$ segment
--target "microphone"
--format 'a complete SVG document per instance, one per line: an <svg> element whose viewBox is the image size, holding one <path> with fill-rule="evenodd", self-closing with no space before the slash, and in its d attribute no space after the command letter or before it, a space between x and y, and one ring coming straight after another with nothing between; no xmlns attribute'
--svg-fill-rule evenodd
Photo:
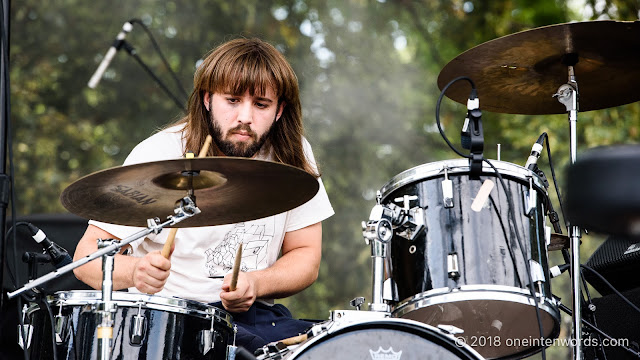
<svg viewBox="0 0 640 360"><path fill-rule="evenodd" d="M124 23L121 32L117 36L114 42L105 55L102 61L99 65L95 72L88 82L88 86L93 89L97 86L107 68L117 52L121 48L127 33L128 33L134 28L131 22L128 21Z"/></svg>
<svg viewBox="0 0 640 360"><path fill-rule="evenodd" d="M541 152L542 152L544 139L546 135L546 131L545 133L541 134L537 141L536 142L532 147L532 149L530 155L527 160L525 167L529 170L534 171L536 164L537 166L537 161L540 156Z"/></svg>
<svg viewBox="0 0 640 360"><path fill-rule="evenodd" d="M33 239L40 244L51 258L51 262L57 269L69 264L72 263L72 259L68 253L64 248L49 240L45 233L40 229L31 223L27 224L31 232Z"/></svg>

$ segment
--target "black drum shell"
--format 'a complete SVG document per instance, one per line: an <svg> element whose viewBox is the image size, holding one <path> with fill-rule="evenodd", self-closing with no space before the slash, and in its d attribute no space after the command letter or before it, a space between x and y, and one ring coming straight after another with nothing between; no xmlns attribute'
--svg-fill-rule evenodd
<svg viewBox="0 0 640 360"><path fill-rule="evenodd" d="M514 164L492 161L502 178L506 191L494 169L485 164L478 179L471 179L468 161L460 159L425 164L401 173L381 189L381 203L401 205L405 195L418 198L411 202L410 207L418 206L424 210L423 219L426 229L412 241L395 233L391 241L387 269L393 295L393 316L417 320L435 326L443 324L452 325L466 330L465 336L488 336L517 337L540 336L537 321L535 300L531 294L530 275L532 260L538 264L539 274L534 274L535 290L544 300L541 306L545 337L556 337L559 331L559 313L551 292L545 228L545 213L544 204L547 194L540 178L534 173ZM484 357L493 358L516 354L527 354L540 350L514 347L503 347L499 349L477 349ZM491 180L495 185L481 211L472 211L471 205L484 181ZM453 183L453 208L445 207L442 183L445 177ZM449 276L447 258L450 253L457 254L459 275ZM535 203L528 215L528 196L535 192ZM492 324L499 319L501 332L497 332ZM456 320L451 320L454 310L462 313ZM508 198L511 202L513 216L510 214ZM523 326L523 320L531 323Z"/></svg>
<svg viewBox="0 0 640 360"><path fill-rule="evenodd" d="M112 352L110 359L163 359L224 360L227 356L227 345L231 345L233 338L230 317L223 311L198 302L149 295L114 292L113 299L118 305L114 316ZM96 307L101 296L101 292L91 291L58 292L48 300L54 316L61 314L64 320L62 342L56 345L57 359L78 360L96 360L100 358L96 330L100 320ZM30 359L53 359L53 347L50 317L43 305L33 304L29 311L29 319L34 328L30 349ZM131 344L132 318L140 312L135 299L143 299L151 302L141 307L141 314L146 318L144 335L141 344ZM212 311L215 333L214 347L204 355L202 343L203 330L212 329L212 319L202 312Z"/></svg>

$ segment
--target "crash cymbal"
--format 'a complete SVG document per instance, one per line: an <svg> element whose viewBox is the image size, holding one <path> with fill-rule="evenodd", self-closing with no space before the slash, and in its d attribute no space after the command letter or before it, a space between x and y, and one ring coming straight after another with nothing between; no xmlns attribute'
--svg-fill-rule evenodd
<svg viewBox="0 0 640 360"><path fill-rule="evenodd" d="M117 167L93 173L78 180L66 188L61 195L61 202L70 212L82 217L115 224L146 227L148 219L157 217L163 220L173 213L175 203L187 195L189 188L194 188L195 202L202 212L179 223L174 227L190 227L220 225L252 220L280 213L301 205L313 197L319 189L318 181L311 175L295 167L274 162L232 157L209 157L160 161Z"/></svg>
<svg viewBox="0 0 640 360"><path fill-rule="evenodd" d="M640 94L637 90L640 79L640 22L592 21L546 26L509 35L481 44L461 54L449 62L439 74L437 86L441 89L457 76L467 76L475 82L480 100L480 109L492 112L516 114L557 114L566 113L566 108L553 97L560 86L568 82L568 62L577 59L574 69L579 93L579 112L614 107L640 100ZM465 105L471 89L467 82L459 81L446 91L446 96Z"/></svg>

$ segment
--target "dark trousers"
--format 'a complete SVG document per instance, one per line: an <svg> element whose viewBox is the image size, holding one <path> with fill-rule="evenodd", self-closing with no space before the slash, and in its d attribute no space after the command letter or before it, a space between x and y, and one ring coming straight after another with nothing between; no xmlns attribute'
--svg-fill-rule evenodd
<svg viewBox="0 0 640 360"><path fill-rule="evenodd" d="M283 305L277 304L271 306L256 301L247 312L239 313L231 313L234 321L238 328L236 339L236 346L245 348L252 353L257 349L269 343L281 340L304 333L313 325L313 322L305 321L292 318L291 312ZM212 304L214 306L223 309L220 301Z"/></svg>

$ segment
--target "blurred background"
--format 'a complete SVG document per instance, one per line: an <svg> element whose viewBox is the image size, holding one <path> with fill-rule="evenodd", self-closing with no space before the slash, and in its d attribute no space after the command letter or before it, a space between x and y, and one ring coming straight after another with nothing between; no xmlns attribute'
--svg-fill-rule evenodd
<svg viewBox="0 0 640 360"><path fill-rule="evenodd" d="M58 198L70 183L93 172L120 165L135 144L184 113L128 53L119 51L96 89L87 88L87 83L125 21L136 18L146 25L177 77L178 87L143 27L136 23L127 40L150 69L184 102L183 88L190 93L195 67L211 48L238 36L263 38L278 48L290 61L299 78L306 134L311 143L336 215L323 223L323 261L318 282L300 294L282 301L300 318L326 319L331 309L348 309L352 297L371 297L371 248L363 242L361 222L368 219L377 191L395 175L417 165L457 157L442 139L435 124L435 104L440 93L436 81L440 70L457 55L488 40L540 26L597 19L638 20L640 4L637 0L450 0L206 0L178 1L134 0L124 1L20 0L11 5L10 62L12 145L15 173L15 216L66 213ZM547 131L561 193L569 157L569 127L566 115L525 116L483 112L486 157L495 160L497 145L501 145L501 160L524 166L532 145L541 133ZM590 147L640 142L640 103L623 106L580 113L577 131L578 154ZM457 145L466 110L464 106L445 98L440 115L445 132ZM552 291L570 306L570 278L566 274L553 280ZM591 233L582 238L583 263L602 242L604 237ZM547 359L568 359L571 353L567 346L548 349ZM563 314L562 337L569 337L571 319ZM540 168L550 175L546 149L539 161ZM564 262L559 254L551 253L551 266ZM552 186L549 193L557 207L558 196Z"/></svg>

